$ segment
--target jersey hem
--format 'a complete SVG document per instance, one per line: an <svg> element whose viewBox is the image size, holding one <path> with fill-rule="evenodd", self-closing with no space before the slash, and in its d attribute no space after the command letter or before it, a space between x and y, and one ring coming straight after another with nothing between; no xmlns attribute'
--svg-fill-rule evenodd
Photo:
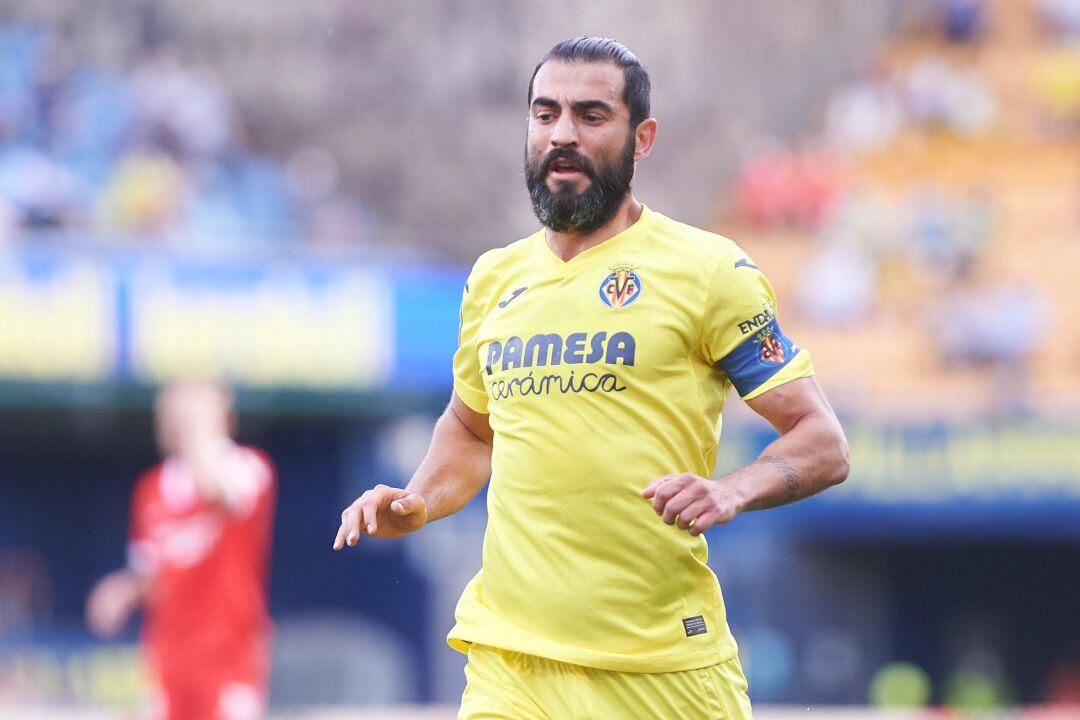
<svg viewBox="0 0 1080 720"><path fill-rule="evenodd" d="M447 637L447 643L452 649L467 655L471 645L482 645L570 664L609 671L654 674L699 669L727 661L737 656L737 649L732 642L728 647L720 642L693 652L682 652L663 655L631 656L580 649L535 637L533 643L516 643L496 631L489 632L477 627L463 627L459 624L452 629Z"/></svg>

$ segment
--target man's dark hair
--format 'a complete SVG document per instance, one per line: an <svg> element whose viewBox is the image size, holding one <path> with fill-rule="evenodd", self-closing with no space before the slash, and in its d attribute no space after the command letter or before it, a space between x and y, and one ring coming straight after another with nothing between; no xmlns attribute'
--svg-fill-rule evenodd
<svg viewBox="0 0 1080 720"><path fill-rule="evenodd" d="M630 112L630 125L632 129L650 116L650 99L651 85L649 76L637 57L626 47L614 40L605 38L580 36L566 40L552 47L541 59L537 65L529 82L528 103L531 107L533 96L533 84L536 76L542 66L552 59L566 62L593 63L608 62L613 63L622 69L624 74L623 100Z"/></svg>

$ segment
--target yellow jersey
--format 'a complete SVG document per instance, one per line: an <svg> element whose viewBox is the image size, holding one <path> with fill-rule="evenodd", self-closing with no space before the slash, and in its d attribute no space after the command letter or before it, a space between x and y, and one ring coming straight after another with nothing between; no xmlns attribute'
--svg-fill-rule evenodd
<svg viewBox="0 0 1080 720"><path fill-rule="evenodd" d="M812 375L811 359L779 330L772 287L736 243L643 208L639 221L620 233L564 262L549 249L544 232L481 255L468 278L462 302L459 346L454 359L455 392L472 410L488 414L494 437L482 568L464 590L448 640L459 652L476 643L579 665L623 672L672 672L714 665L736 655L717 578L707 565L707 541L663 522L639 493L654 477L688 471L708 478L713 472L727 387L732 386L747 400L792 379Z"/></svg>

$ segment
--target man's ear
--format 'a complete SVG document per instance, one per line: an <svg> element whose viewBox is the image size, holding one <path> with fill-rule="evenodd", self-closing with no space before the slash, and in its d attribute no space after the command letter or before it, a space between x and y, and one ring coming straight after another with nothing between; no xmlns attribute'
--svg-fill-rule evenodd
<svg viewBox="0 0 1080 720"><path fill-rule="evenodd" d="M634 163L638 162L648 156L656 139L658 125L655 118L647 118L639 123L634 131L635 137L635 142Z"/></svg>

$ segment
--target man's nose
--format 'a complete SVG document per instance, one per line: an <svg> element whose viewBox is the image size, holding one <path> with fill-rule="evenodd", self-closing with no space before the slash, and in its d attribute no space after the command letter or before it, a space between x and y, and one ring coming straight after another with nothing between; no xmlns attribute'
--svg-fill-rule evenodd
<svg viewBox="0 0 1080 720"><path fill-rule="evenodd" d="M550 137L551 144L556 147L563 147L574 146L578 143L576 128L572 114L568 113L563 113L556 121Z"/></svg>

